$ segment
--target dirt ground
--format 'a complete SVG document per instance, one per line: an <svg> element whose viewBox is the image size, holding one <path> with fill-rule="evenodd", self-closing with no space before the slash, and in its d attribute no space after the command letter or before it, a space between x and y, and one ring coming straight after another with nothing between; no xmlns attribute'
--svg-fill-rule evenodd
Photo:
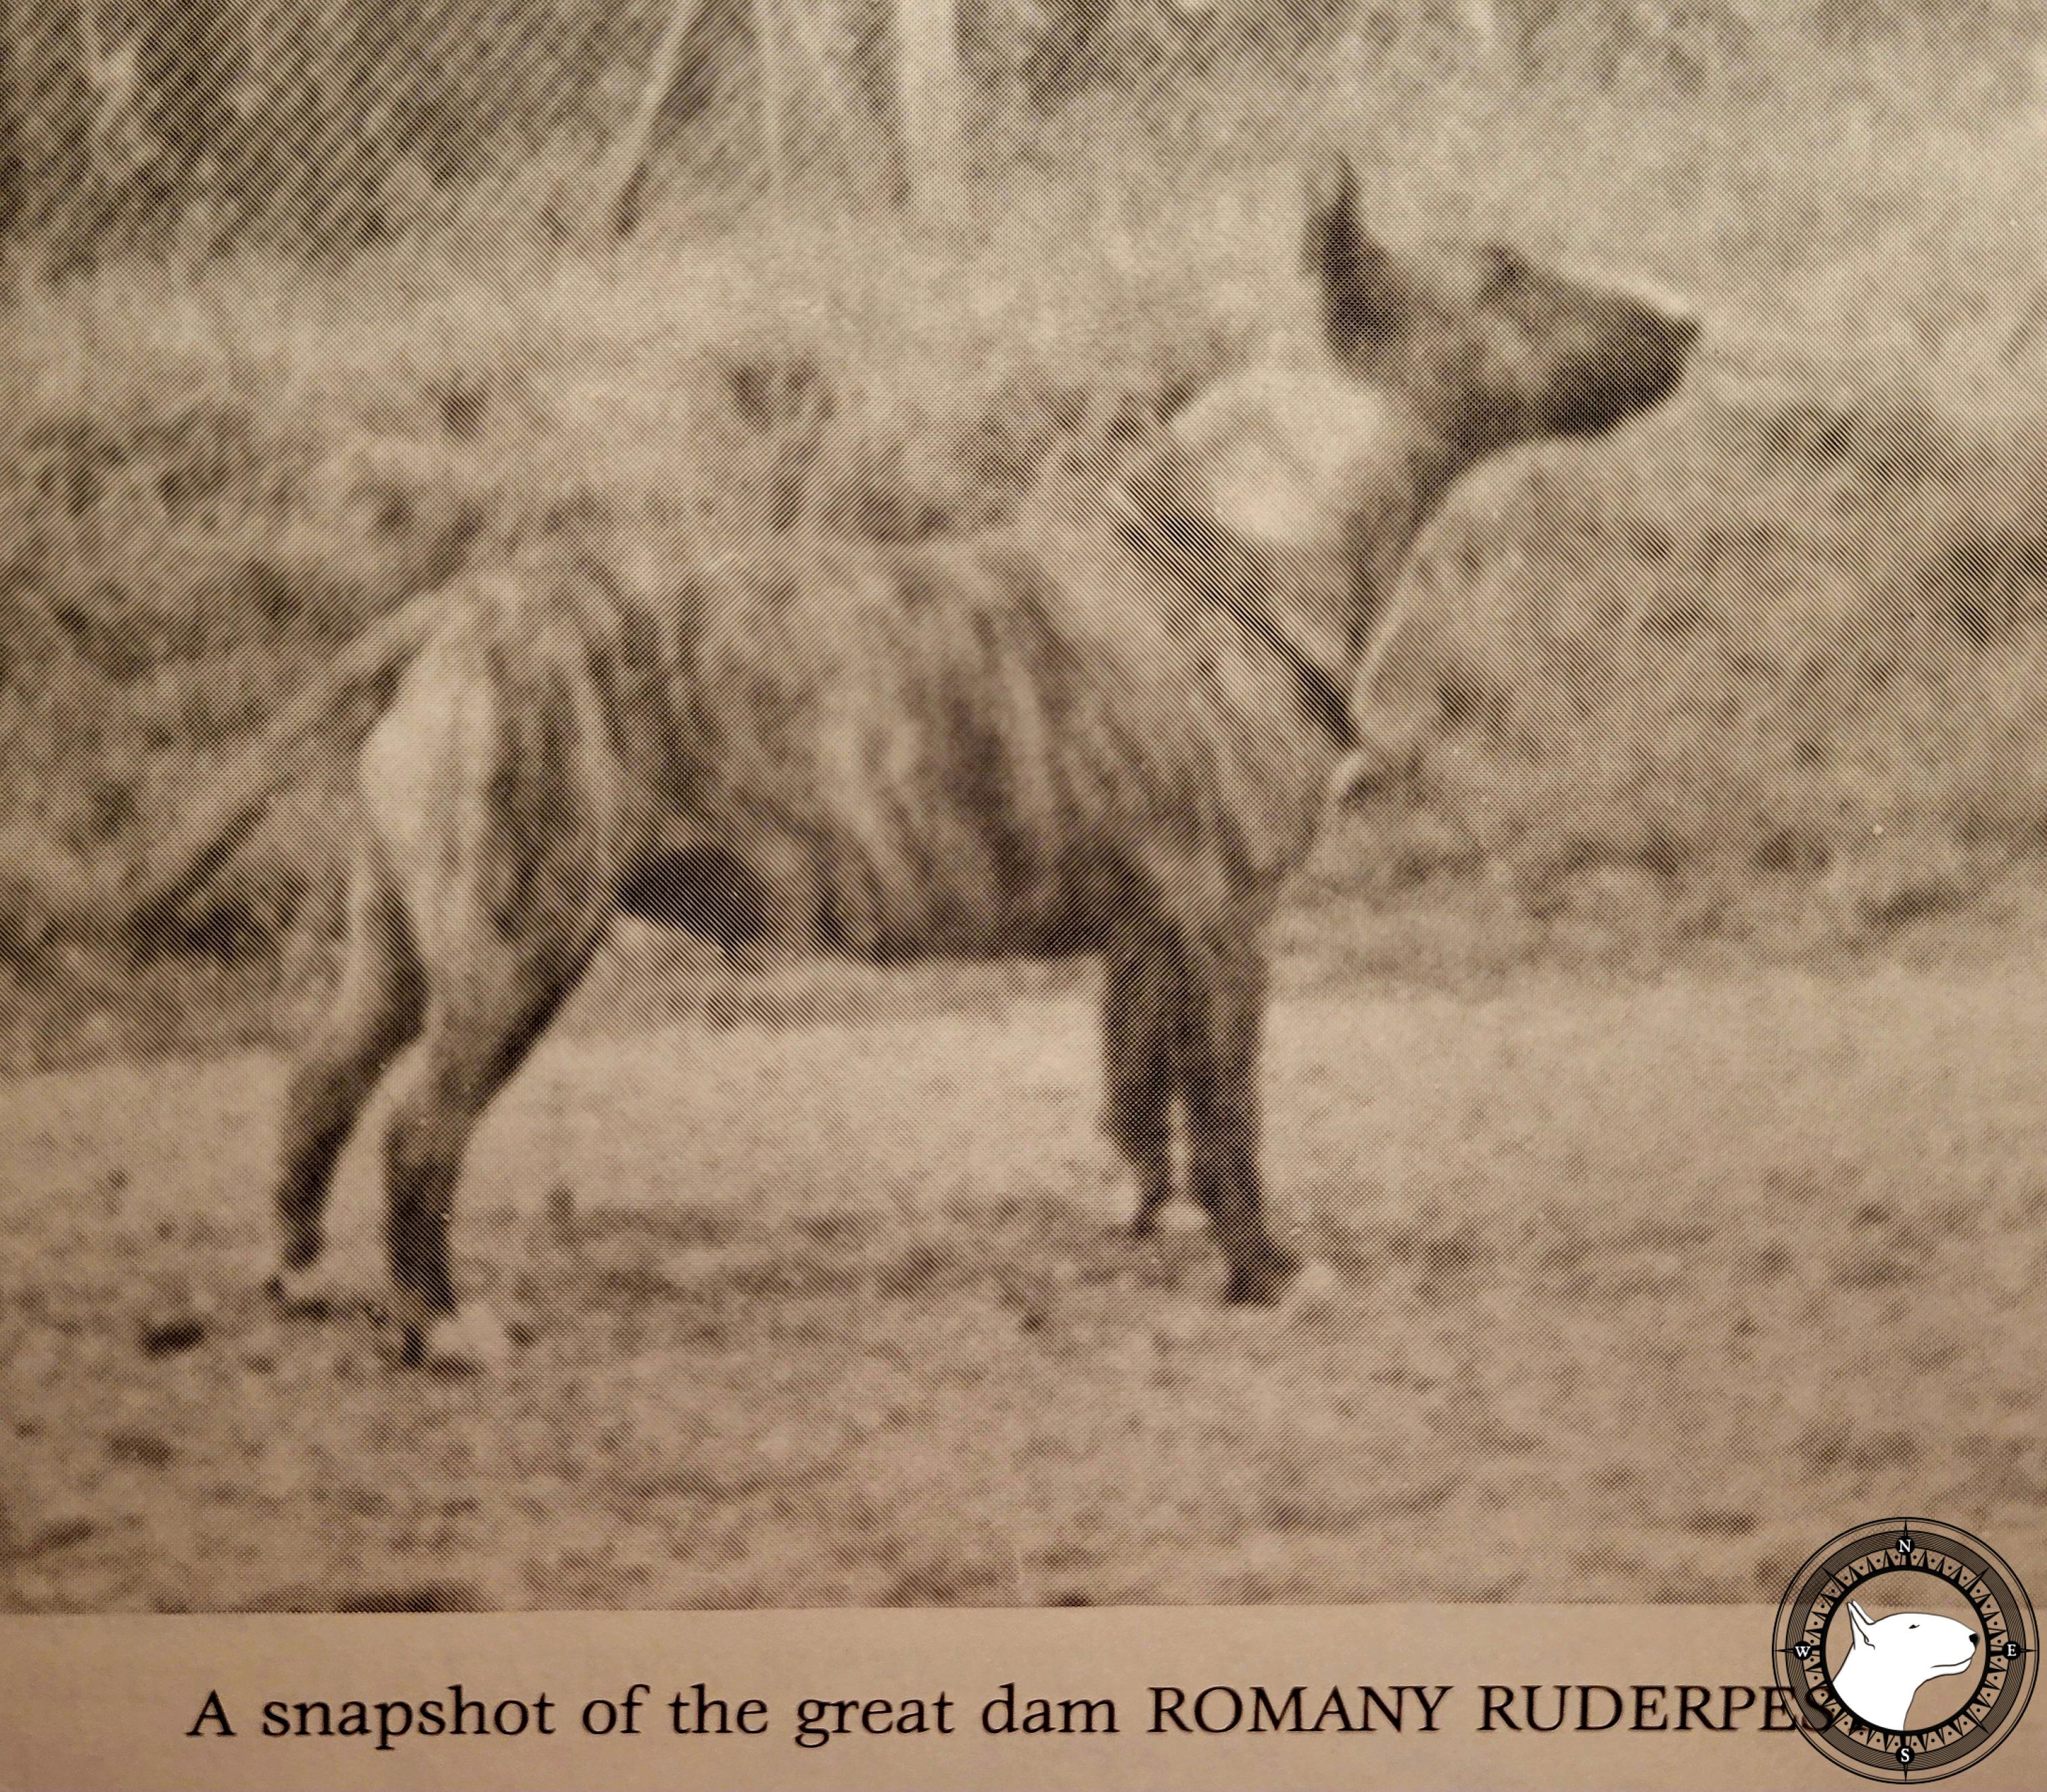
<svg viewBox="0 0 2047 1792"><path fill-rule="evenodd" d="M0 1607L74 1611L1490 1600L1773 1600L1800 1558L1848 1517L1929 1512L1977 1530L2019 1561L2047 1549L2047 1465L2038 1357L2047 1289L2047 959L2017 945L1957 965L1676 973L1649 981L1528 973L1465 987L1294 985L1271 1023L1269 1164L1280 1224L1329 1266L1325 1289L1279 1314L1223 1310L1213 1252L1189 1229L1141 1248L1116 1234L1124 1200L1094 1131L1095 1043L1085 988L846 1025L570 1028L545 1043L480 1136L457 1220L459 1274L528 1341L500 1377L453 1380L394 1371L373 1315L284 1322L255 1293L270 1248L265 1183L281 1067L275 1055L95 1068L0 1086ZM336 1277L365 1295L379 1287L367 1152L357 1152L338 1197Z"/></svg>

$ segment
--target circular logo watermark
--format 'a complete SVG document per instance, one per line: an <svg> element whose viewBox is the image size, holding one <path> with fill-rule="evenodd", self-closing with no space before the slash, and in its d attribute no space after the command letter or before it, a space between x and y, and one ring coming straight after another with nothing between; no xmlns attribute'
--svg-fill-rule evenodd
<svg viewBox="0 0 2047 1792"><path fill-rule="evenodd" d="M1945 1778L1978 1763L2011 1732L2031 1696L2037 1669L2037 1624L2027 1594L2008 1564L1983 1542L1954 1526L1923 1519L1886 1519L1846 1531L1815 1552L1798 1570L1778 1610L1774 1640L1775 1679L1800 1713L1801 1733L1824 1755L1862 1777L1904 1785Z"/></svg>

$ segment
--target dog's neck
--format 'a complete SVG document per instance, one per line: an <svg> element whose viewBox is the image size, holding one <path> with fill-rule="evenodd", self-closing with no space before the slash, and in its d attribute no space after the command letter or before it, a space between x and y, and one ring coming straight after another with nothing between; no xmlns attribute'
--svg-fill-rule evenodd
<svg viewBox="0 0 2047 1792"><path fill-rule="evenodd" d="M1306 709L1342 746L1354 745L1349 697L1360 661L1401 576L1413 543L1474 457L1432 428L1399 393L1329 372L1268 369L1244 374L1206 393L1172 421L1165 443L1129 474L1123 534L1139 555L1234 617L1290 668Z"/></svg>
<svg viewBox="0 0 2047 1792"><path fill-rule="evenodd" d="M1921 1681L1902 1684L1889 1681L1883 1673L1873 1651L1858 1646L1852 1647L1834 1682L1838 1693L1856 1714L1888 1730L1902 1730Z"/></svg>

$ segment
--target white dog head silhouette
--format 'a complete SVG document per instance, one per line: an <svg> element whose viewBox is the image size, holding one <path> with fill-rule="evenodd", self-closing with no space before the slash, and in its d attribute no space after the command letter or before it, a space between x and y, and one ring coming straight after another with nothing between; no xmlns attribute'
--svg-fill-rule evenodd
<svg viewBox="0 0 2047 1792"><path fill-rule="evenodd" d="M1850 1601L1847 1608L1852 1628L1851 1648L1834 1681L1836 1693L1853 1713L1870 1723L1892 1731L1902 1731L1915 1693L1927 1681L1964 1671L1973 1662L1979 1634L1954 1619L1922 1612L1902 1612L1872 1622L1858 1602Z"/></svg>

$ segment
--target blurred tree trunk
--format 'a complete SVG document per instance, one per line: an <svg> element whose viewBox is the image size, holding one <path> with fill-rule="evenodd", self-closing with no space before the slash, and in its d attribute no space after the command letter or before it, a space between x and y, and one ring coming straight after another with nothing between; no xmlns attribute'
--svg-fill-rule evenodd
<svg viewBox="0 0 2047 1792"><path fill-rule="evenodd" d="M1098 39L1113 10L1114 0L1051 0L1047 7L1047 25L1032 47L1021 71L1022 85L1031 106L1042 112L1053 110L1086 83L1093 71L1092 63Z"/></svg>
<svg viewBox="0 0 2047 1792"><path fill-rule="evenodd" d="M749 40L752 32L750 0L704 0L683 37L676 60L675 76L661 109L664 125L672 130L687 126L717 97L722 73L729 57Z"/></svg>
<svg viewBox="0 0 2047 1792"><path fill-rule="evenodd" d="M1500 48L1503 37L1498 0L1461 0L1465 29L1476 48L1484 55L1493 55Z"/></svg>
<svg viewBox="0 0 2047 1792"><path fill-rule="evenodd" d="M16 13L22 0L0 0L0 244L5 244L26 209L25 185L28 177L26 135L23 111L22 71L17 50L21 23Z"/></svg>
<svg viewBox="0 0 2047 1792"><path fill-rule="evenodd" d="M958 0L896 0L900 118L910 201L914 209L929 218L956 215L961 205L963 170L963 130Z"/></svg>
<svg viewBox="0 0 2047 1792"><path fill-rule="evenodd" d="M656 130L676 87L679 72L683 63L688 39L708 9L702 0L677 0L657 48L636 118L629 130L620 157L615 187L606 204L613 234L621 239L633 233L639 220Z"/></svg>
<svg viewBox="0 0 2047 1792"><path fill-rule="evenodd" d="M676 10L657 52L645 103L622 156L619 182L606 205L611 231L621 239L633 234L640 221L659 136L682 130L711 104L719 92L720 78L730 57L755 33L753 0L676 0ZM771 48L757 45L764 68Z"/></svg>
<svg viewBox="0 0 2047 1792"><path fill-rule="evenodd" d="M234 101L245 72L246 46L240 10L207 0L186 0L184 4L147 8L140 14L136 46L139 108L152 151L137 199L139 209L158 215L173 215L212 182L213 175L234 149L240 123Z"/></svg>

